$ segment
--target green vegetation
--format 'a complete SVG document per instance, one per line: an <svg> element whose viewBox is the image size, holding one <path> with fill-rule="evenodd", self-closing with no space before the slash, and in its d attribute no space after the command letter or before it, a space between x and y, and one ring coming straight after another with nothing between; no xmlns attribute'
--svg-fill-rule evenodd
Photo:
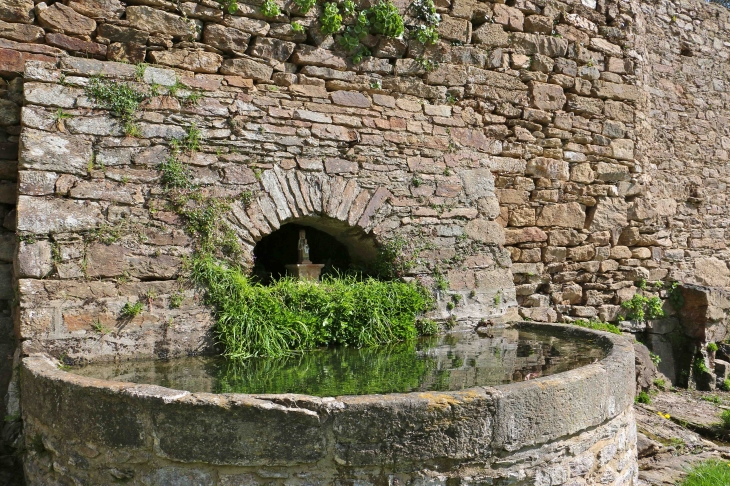
<svg viewBox="0 0 730 486"><path fill-rule="evenodd" d="M726 461L713 460L709 460L693 467L688 471L688 475L678 486L718 486L730 484L730 466Z"/></svg>
<svg viewBox="0 0 730 486"><path fill-rule="evenodd" d="M421 43L425 45L432 45L437 43L439 38L438 33L435 27L427 26L423 25L419 25L412 31L411 36L416 40Z"/></svg>
<svg viewBox="0 0 730 486"><path fill-rule="evenodd" d="M121 310L121 317L130 319L139 315L144 309L144 304L140 301L134 303L126 302L124 306Z"/></svg>
<svg viewBox="0 0 730 486"><path fill-rule="evenodd" d="M660 298L656 296L649 298L639 294L635 294L632 299L622 303L622 307L628 311L628 318L631 320L635 320L642 321L646 319L656 319L664 316L664 312L662 308L662 303Z"/></svg>
<svg viewBox="0 0 730 486"><path fill-rule="evenodd" d="M90 98L122 119L125 134L129 136L139 136L139 127L135 122L135 114L140 104L146 97L146 95L138 91L128 84L115 81L113 82L107 81L97 76L90 78L90 82L85 88L85 94Z"/></svg>
<svg viewBox="0 0 730 486"><path fill-rule="evenodd" d="M724 429L730 429L730 409L728 410L723 410L723 411L720 416L721 422L722 420L722 425Z"/></svg>
<svg viewBox="0 0 730 486"><path fill-rule="evenodd" d="M656 378L653 382L654 386L662 390L664 390L666 387L666 382L664 379L660 378Z"/></svg>
<svg viewBox="0 0 730 486"><path fill-rule="evenodd" d="M56 121L68 119L73 117L73 115L68 113L64 112L62 108L58 108L53 117L54 121Z"/></svg>
<svg viewBox="0 0 730 486"><path fill-rule="evenodd" d="M387 282L370 279L360 280L354 277L325 278L321 283L283 279L269 286L254 283L238 269L230 267L210 256L202 255L194 259L192 267L192 279L207 288L207 302L216 308L217 320L216 334L219 341L225 347L225 355L230 358L246 358L260 356L284 356L294 351L336 344L362 347L412 339L417 336L416 317L431 307L432 301L427 291L418 285L399 282Z"/></svg>
<svg viewBox="0 0 730 486"><path fill-rule="evenodd" d="M398 11L397 7L389 0L388 1L380 0L381 1L367 10L368 19L371 26L371 33L394 38L398 38L402 36L404 32L404 25L403 20Z"/></svg>
<svg viewBox="0 0 730 486"><path fill-rule="evenodd" d="M342 25L342 16L339 11L337 4L334 2L329 2L324 4L324 9L321 19L320 17L321 29L321 33L327 35L333 34L339 31Z"/></svg>
<svg viewBox="0 0 730 486"><path fill-rule="evenodd" d="M225 10L230 14L231 14L235 13L238 9L238 4L237 0L217 0L221 7Z"/></svg>
<svg viewBox="0 0 730 486"><path fill-rule="evenodd" d="M645 404L650 404L651 400L650 396L647 392L643 391L642 391L636 396L635 401L636 403Z"/></svg>
<svg viewBox="0 0 730 486"><path fill-rule="evenodd" d="M174 157L168 157L165 162L161 163L159 167L162 173L161 180L166 189L174 188L177 189L188 189L192 188L193 184L191 173L187 166Z"/></svg>
<svg viewBox="0 0 730 486"><path fill-rule="evenodd" d="M670 284L668 293L669 297L668 299L671 305L677 310L681 309L684 304L684 298L680 289L678 282L675 281Z"/></svg>
<svg viewBox="0 0 730 486"><path fill-rule="evenodd" d="M112 329L109 328L104 325L100 320L96 319L92 322L91 326L93 331L97 332L102 335L106 335L112 332Z"/></svg>
<svg viewBox="0 0 730 486"><path fill-rule="evenodd" d="M718 350L718 346L715 342L711 342L707 344L706 348L708 352L715 352Z"/></svg>
<svg viewBox="0 0 730 486"><path fill-rule="evenodd" d="M711 372L705 363L704 358L700 355L698 355L695 359L693 363L693 368L696 374L706 374Z"/></svg>
<svg viewBox="0 0 730 486"><path fill-rule="evenodd" d="M291 25L292 30L295 32L300 33L304 33L305 31L305 29L303 25L297 22L292 22Z"/></svg>
<svg viewBox="0 0 730 486"><path fill-rule="evenodd" d="M281 10L277 3L273 0L264 0L260 8L260 12L266 17L276 17L281 15Z"/></svg>
<svg viewBox="0 0 730 486"><path fill-rule="evenodd" d="M652 352L649 352L651 361L652 361L655 366L658 366L661 362L661 357L658 355Z"/></svg>
<svg viewBox="0 0 730 486"><path fill-rule="evenodd" d="M603 331L619 335L621 335L620 329L615 325L597 320L591 320L577 319L571 323L577 326L595 330Z"/></svg>
<svg viewBox="0 0 730 486"><path fill-rule="evenodd" d="M375 272L382 278L387 279L391 279L403 277L415 267L420 250L413 247L412 243L400 236L395 237L386 241L380 246L374 266Z"/></svg>
<svg viewBox="0 0 730 486"><path fill-rule="evenodd" d="M297 7L300 13L304 14L308 13L311 8L316 4L316 0L293 0L293 2Z"/></svg>
<svg viewBox="0 0 730 486"><path fill-rule="evenodd" d="M709 395L707 396L703 396L700 398L701 400L716 404L720 404L721 402L721 398L716 395Z"/></svg>

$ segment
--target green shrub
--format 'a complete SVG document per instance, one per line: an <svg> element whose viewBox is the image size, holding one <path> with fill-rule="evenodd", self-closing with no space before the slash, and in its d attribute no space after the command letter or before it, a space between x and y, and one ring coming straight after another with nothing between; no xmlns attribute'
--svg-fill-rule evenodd
<svg viewBox="0 0 730 486"><path fill-rule="evenodd" d="M723 391L730 391L730 379L726 379L721 383L720 388Z"/></svg>
<svg viewBox="0 0 730 486"><path fill-rule="evenodd" d="M730 485L730 468L727 462L718 460L711 460L700 463L688 470L688 475L678 486L721 486Z"/></svg>
<svg viewBox="0 0 730 486"><path fill-rule="evenodd" d="M342 16L339 11L337 4L333 2L324 3L324 9L321 19L320 17L321 28L321 32L326 35L333 34L339 31L342 25Z"/></svg>
<svg viewBox="0 0 730 486"><path fill-rule="evenodd" d="M430 293L418 285L400 282L387 282L371 279L359 280L354 277L325 278L321 283L283 279L270 286L253 283L240 270L229 267L209 256L200 256L193 261L192 279L207 288L207 301L215 307L217 320L216 331L217 339L224 347L224 354L231 358L246 358L258 356L283 356L295 351L336 344L362 347L412 339L418 335L416 318L433 305Z"/></svg>
<svg viewBox="0 0 730 486"><path fill-rule="evenodd" d="M404 32L404 25L403 20L398 11L397 7L390 0L386 1L382 0L368 10L368 16L371 26L371 33L382 35L389 37L398 38L402 36Z"/></svg>
<svg viewBox="0 0 730 486"><path fill-rule="evenodd" d="M662 308L662 303L660 298L656 296L649 298L636 294L630 300L622 303L622 307L629 311L627 317L631 320L635 320L642 321L646 318L651 319L659 318L664 316L664 312Z"/></svg>
<svg viewBox="0 0 730 486"><path fill-rule="evenodd" d="M266 17L276 17L281 15L281 11L278 5L274 0L264 0L260 8L261 13Z"/></svg>
<svg viewBox="0 0 730 486"><path fill-rule="evenodd" d="M159 168L162 173L160 181L168 189L172 188L179 189L188 189L192 187L192 177L187 166L173 157L168 157L166 161L160 164Z"/></svg>
<svg viewBox="0 0 730 486"><path fill-rule="evenodd" d="M435 27L422 25L418 25L415 29L411 31L411 37L412 37L419 42L425 45L432 45L437 43L439 39L438 33Z"/></svg>
<svg viewBox="0 0 730 486"><path fill-rule="evenodd" d="M666 382L664 379L660 378L656 378L653 382L654 386L662 390L664 390L666 386Z"/></svg>
<svg viewBox="0 0 730 486"><path fill-rule="evenodd" d="M661 362L661 357L658 355L652 352L650 352L650 358L652 362L655 366L658 366Z"/></svg>
<svg viewBox="0 0 730 486"><path fill-rule="evenodd" d="M645 404L650 404L651 400L651 399L650 395L646 392L645 391L641 391L636 397L635 399L636 403Z"/></svg>
<svg viewBox="0 0 730 486"><path fill-rule="evenodd" d="M708 343L706 348L708 352L715 352L718 350L718 346L716 343L712 342L711 342L709 343Z"/></svg>

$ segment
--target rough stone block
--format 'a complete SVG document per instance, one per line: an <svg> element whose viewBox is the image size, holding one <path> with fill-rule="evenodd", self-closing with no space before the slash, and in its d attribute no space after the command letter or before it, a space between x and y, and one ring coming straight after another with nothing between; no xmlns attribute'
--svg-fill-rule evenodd
<svg viewBox="0 0 730 486"><path fill-rule="evenodd" d="M555 226L560 227L582 229L584 226L586 217L581 205L575 202L570 203L556 204L544 206L537 219L537 226Z"/></svg>
<svg viewBox="0 0 730 486"><path fill-rule="evenodd" d="M36 234L60 233L91 230L104 221L98 204L85 201L74 201L62 199L46 199L19 195L17 209L18 217L16 230Z"/></svg>
<svg viewBox="0 0 730 486"><path fill-rule="evenodd" d="M179 68L198 73L216 73L221 65L222 61L222 56L214 53L202 51L191 51L183 49L171 49L166 51L154 51L149 54L152 61L158 64Z"/></svg>
<svg viewBox="0 0 730 486"><path fill-rule="evenodd" d="M557 85L538 83L533 83L531 89L532 105L539 109L549 111L554 111L561 110L565 104L567 99L562 87Z"/></svg>
<svg viewBox="0 0 730 486"><path fill-rule="evenodd" d="M260 81L269 81L273 73L273 68L262 63L247 59L228 59L222 62L220 70L222 74L238 75Z"/></svg>
<svg viewBox="0 0 730 486"><path fill-rule="evenodd" d="M509 43L509 34L504 31L504 27L502 25L490 23L485 23L473 31L472 36L472 42L476 44L482 44L489 47L506 47Z"/></svg>
<svg viewBox="0 0 730 486"><path fill-rule="evenodd" d="M509 30L516 31L522 31L524 23L524 14L518 9L501 4L495 4L493 7L494 14L493 19L495 23L503 25Z"/></svg>
<svg viewBox="0 0 730 486"><path fill-rule="evenodd" d="M8 22L29 24L33 23L35 16L33 0L4 0L0 5L0 20Z"/></svg>
<svg viewBox="0 0 730 486"><path fill-rule="evenodd" d="M151 33L164 34L176 37L187 37L194 36L199 37L199 32L202 32L202 22L198 20L191 20L189 24L183 17L147 6L129 6L126 10L126 17L131 27L140 30Z"/></svg>
<svg viewBox="0 0 730 486"><path fill-rule="evenodd" d="M42 7L38 9L38 23L43 27L76 35L88 35L96 30L96 21L80 14L73 9L61 3L56 3L48 7Z"/></svg>
<svg viewBox="0 0 730 486"><path fill-rule="evenodd" d="M295 42L290 42L263 37L256 37L249 47L247 53L252 56L265 59L272 59L283 62L289 59L296 46Z"/></svg>
<svg viewBox="0 0 730 486"><path fill-rule="evenodd" d="M91 142L85 137L78 135L71 135L53 134L31 129L25 129L22 134L20 140L19 169L25 169L46 170L54 172L69 173L80 175L86 175L88 164L92 156Z"/></svg>

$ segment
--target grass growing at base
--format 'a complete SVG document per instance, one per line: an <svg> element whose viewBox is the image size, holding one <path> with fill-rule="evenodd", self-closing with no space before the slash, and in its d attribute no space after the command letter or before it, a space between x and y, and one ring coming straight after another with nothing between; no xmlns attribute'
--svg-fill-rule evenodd
<svg viewBox="0 0 730 486"><path fill-rule="evenodd" d="M677 486L719 486L730 485L730 463L717 460L710 460L695 466L688 471L688 476Z"/></svg>
<svg viewBox="0 0 730 486"><path fill-rule="evenodd" d="M590 329L604 331L609 332L615 334L621 335L621 331L617 326L612 324L599 321L590 320L578 319L574 321L573 320L572 324L582 327Z"/></svg>
<svg viewBox="0 0 730 486"><path fill-rule="evenodd" d="M416 284L370 279L359 279L353 276L327 277L320 283L283 279L268 287L254 282L238 269L229 267L211 256L199 256L192 263L192 276L194 281L206 287L208 303L215 307L217 319L216 333L227 357L239 359L263 356L275 357L287 355L294 351L338 344L357 347L365 347L412 339L420 333L416 318L432 306L432 298L426 290Z"/></svg>

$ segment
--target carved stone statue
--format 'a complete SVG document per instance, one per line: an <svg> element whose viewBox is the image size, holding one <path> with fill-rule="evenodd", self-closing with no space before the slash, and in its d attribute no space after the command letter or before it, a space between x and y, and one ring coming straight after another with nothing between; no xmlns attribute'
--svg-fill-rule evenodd
<svg viewBox="0 0 730 486"><path fill-rule="evenodd" d="M299 237L297 245L297 263L295 264L285 265L288 274L297 279L304 280L312 280L317 281L325 264L313 264L310 259L310 248L306 238L306 231L302 228L299 232Z"/></svg>

